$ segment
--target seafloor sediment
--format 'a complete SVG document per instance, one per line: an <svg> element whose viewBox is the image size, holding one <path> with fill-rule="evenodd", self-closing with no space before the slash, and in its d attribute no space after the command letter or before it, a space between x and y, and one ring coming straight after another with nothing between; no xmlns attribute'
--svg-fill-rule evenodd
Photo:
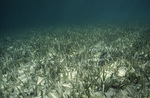
<svg viewBox="0 0 150 98"><path fill-rule="evenodd" d="M150 30L150 24L143 24L133 23L131 24L127 24L83 25L59 26L34 29L27 30L17 33L13 33L5 37L1 38L0 51L0 98L21 98L19 97L26 98L30 97L43 98L105 98L146 98L150 97Z"/></svg>

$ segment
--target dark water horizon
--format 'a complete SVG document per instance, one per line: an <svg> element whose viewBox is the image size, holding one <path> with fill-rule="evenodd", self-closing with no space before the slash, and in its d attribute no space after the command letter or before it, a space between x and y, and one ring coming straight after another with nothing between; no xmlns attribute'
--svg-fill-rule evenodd
<svg viewBox="0 0 150 98"><path fill-rule="evenodd" d="M10 0L1 0L0 3L0 14L1 12L0 21L0 30L9 30L13 29L31 27L51 25L66 24L79 24L106 23L121 22L142 21L149 21L150 19L150 5L149 7L150 1L148 0L60 0Z"/></svg>

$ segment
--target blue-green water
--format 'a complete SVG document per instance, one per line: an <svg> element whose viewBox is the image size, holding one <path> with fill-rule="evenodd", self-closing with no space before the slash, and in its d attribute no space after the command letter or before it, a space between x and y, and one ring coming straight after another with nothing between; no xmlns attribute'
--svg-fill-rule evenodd
<svg viewBox="0 0 150 98"><path fill-rule="evenodd" d="M0 30L6 30L22 28L28 27L43 26L47 25L68 24L80 24L87 23L85 24L96 23L116 22L133 21L148 21L150 16L150 5L149 7L150 1L148 0L1 0L0 3L0 14L1 12L0 19Z"/></svg>

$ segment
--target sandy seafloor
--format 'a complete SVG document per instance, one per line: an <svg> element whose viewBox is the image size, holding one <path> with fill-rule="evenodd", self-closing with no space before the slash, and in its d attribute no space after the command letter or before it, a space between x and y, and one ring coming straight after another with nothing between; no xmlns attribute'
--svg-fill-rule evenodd
<svg viewBox="0 0 150 98"><path fill-rule="evenodd" d="M35 28L29 29L19 30L15 32L11 32L7 35L1 36L0 43L0 98L149 98L150 96L150 24L146 23L127 23L125 24L106 24L84 25L71 25L51 26L43 28Z"/></svg>

